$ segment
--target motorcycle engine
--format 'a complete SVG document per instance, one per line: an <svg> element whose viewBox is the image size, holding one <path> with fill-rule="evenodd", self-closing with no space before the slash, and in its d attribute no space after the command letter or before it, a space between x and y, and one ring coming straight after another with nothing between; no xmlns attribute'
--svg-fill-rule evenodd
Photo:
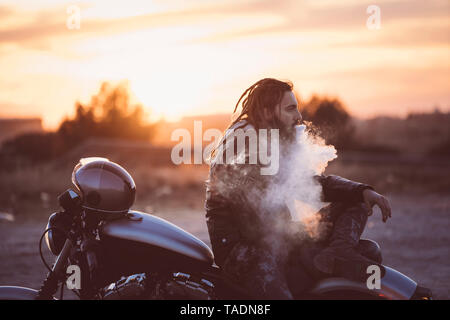
<svg viewBox="0 0 450 320"><path fill-rule="evenodd" d="M173 279L167 282L163 288L164 294L165 292L166 299L184 299L205 300L209 300L214 299L214 285L210 281L203 279L198 279L188 274L179 272L173 274Z"/></svg>
<svg viewBox="0 0 450 320"><path fill-rule="evenodd" d="M102 296L104 300L118 300L141 299L146 292L146 288L145 284L146 280L146 277L144 273L140 274L136 274L128 277L123 277L118 281L109 285L109 286L105 288Z"/></svg>
<svg viewBox="0 0 450 320"><path fill-rule="evenodd" d="M123 277L118 281L104 288L101 295L103 300L118 300L141 299L184 299L207 300L214 299L214 286L210 281L203 279L196 279L187 273L178 273L173 273L169 279L164 279L158 276L152 277L144 273L132 275L127 277Z"/></svg>

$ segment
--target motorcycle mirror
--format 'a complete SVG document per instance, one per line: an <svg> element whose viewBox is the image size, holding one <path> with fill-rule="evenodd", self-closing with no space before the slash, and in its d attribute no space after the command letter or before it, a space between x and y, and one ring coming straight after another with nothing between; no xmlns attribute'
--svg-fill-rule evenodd
<svg viewBox="0 0 450 320"><path fill-rule="evenodd" d="M81 208L81 202L82 204L81 196L73 190L69 189L64 192L58 196L58 202L59 204L64 210L69 211L80 210Z"/></svg>

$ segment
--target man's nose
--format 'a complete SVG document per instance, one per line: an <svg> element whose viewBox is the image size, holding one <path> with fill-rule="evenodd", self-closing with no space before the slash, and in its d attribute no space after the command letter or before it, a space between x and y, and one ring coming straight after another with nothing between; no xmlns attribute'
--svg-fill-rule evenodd
<svg viewBox="0 0 450 320"><path fill-rule="evenodd" d="M297 110L296 119L294 119L300 123L304 120L303 119L301 113L298 111Z"/></svg>

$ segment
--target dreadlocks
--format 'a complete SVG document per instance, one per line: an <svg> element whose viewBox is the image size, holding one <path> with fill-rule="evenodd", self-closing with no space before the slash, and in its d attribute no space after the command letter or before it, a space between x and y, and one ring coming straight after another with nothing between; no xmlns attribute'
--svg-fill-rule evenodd
<svg viewBox="0 0 450 320"><path fill-rule="evenodd" d="M240 121L245 119L257 129L264 128L280 128L279 120L275 113L276 105L280 103L285 91L292 91L293 87L292 83L288 81L286 82L270 78L265 78L255 83L243 92L236 105L233 113L235 113L242 100L242 110L239 116L231 123L230 127ZM266 117L265 112L270 116Z"/></svg>
<svg viewBox="0 0 450 320"><path fill-rule="evenodd" d="M246 125L246 123L250 124L257 130L262 129L277 128L281 131L284 130L275 111L277 105L281 102L284 92L293 90L293 84L289 81L285 82L271 78L265 78L255 83L244 91L237 103L233 112L234 115L242 101L242 110L238 117L231 123L227 129L228 130L241 120L245 120L245 123L234 129L238 129ZM218 144L211 152L211 158L215 158L217 149L219 146ZM222 139L222 145L224 145L227 139Z"/></svg>

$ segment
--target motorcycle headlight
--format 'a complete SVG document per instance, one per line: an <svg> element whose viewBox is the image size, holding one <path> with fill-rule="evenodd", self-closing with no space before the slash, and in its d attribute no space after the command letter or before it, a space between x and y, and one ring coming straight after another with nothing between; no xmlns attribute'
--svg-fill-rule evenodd
<svg viewBox="0 0 450 320"><path fill-rule="evenodd" d="M59 255L64 245L66 238L66 232L68 232L70 228L71 220L69 215L65 212L54 212L49 218L46 229L52 228L45 234L45 240L48 247L51 252L55 255Z"/></svg>

